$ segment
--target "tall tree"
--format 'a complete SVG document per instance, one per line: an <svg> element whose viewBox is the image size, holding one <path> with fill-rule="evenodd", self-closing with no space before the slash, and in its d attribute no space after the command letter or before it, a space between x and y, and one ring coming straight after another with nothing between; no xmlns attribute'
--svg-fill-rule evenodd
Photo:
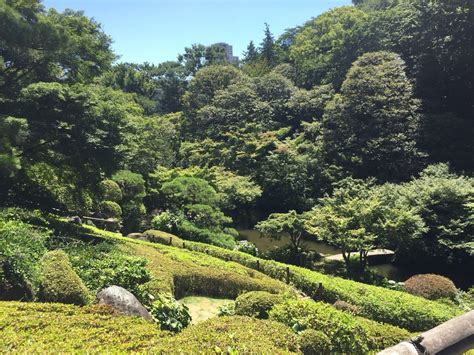
<svg viewBox="0 0 474 355"><path fill-rule="evenodd" d="M245 52L243 54L243 58L242 62L245 64L247 64L253 62L258 59L258 53L253 41L250 41Z"/></svg>
<svg viewBox="0 0 474 355"><path fill-rule="evenodd" d="M413 85L407 77L403 60L397 54L386 52L377 52L364 54L352 66L342 86L341 92L328 104L324 118L324 150L328 160L333 163L339 164L358 177L374 176L383 180L393 180L409 178L419 168L422 155L417 148L417 141L419 126L419 110L420 102L413 97Z"/></svg>
<svg viewBox="0 0 474 355"><path fill-rule="evenodd" d="M270 30L268 23L265 23L264 37L262 43L261 43L259 52L263 60L265 60L268 66L273 67L276 63L276 59L275 42L274 37Z"/></svg>

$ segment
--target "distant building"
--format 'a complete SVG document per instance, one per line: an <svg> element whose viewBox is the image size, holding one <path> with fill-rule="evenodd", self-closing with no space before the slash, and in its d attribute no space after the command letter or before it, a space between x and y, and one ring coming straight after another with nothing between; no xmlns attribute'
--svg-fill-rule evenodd
<svg viewBox="0 0 474 355"><path fill-rule="evenodd" d="M232 46L228 44L223 42L218 42L220 43L216 43L212 46L216 46L224 49L228 62L234 65L239 65L239 57L233 55L233 48Z"/></svg>

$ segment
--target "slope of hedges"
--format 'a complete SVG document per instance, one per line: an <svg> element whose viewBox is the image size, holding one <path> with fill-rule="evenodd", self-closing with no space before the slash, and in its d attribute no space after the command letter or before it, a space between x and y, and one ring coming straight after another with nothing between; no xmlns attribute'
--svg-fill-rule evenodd
<svg viewBox="0 0 474 355"><path fill-rule="evenodd" d="M206 244L186 241L185 245L187 249L204 252L224 260L230 260L260 271L273 278L286 281L288 269L290 274L290 282L297 288L309 295L331 304L338 300L343 300L360 307L361 311L361 316L378 321L394 325L413 331L422 331L436 326L462 313L458 308L424 299L407 293L361 283L337 277L333 277L303 268L273 261L260 259L244 253L224 249ZM323 287L323 292L317 292L320 283Z"/></svg>

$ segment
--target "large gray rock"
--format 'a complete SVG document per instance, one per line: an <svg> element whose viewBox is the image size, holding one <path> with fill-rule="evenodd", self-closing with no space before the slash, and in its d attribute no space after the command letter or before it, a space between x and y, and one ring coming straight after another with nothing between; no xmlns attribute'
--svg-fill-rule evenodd
<svg viewBox="0 0 474 355"><path fill-rule="evenodd" d="M97 299L99 304L105 304L111 306L120 312L127 315L134 316L138 316L142 317L147 320L152 320L150 313L146 309L138 300L134 295L127 290L121 287L115 285L102 289L97 295Z"/></svg>

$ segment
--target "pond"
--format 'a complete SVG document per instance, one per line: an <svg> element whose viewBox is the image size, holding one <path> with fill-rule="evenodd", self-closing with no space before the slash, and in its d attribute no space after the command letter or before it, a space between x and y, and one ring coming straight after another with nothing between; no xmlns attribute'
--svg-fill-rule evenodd
<svg viewBox="0 0 474 355"><path fill-rule="evenodd" d="M283 236L278 240L273 240L270 238L261 236L261 233L256 230L248 229L239 230L239 235L241 239L249 241L256 245L259 251L265 252L275 247L281 247L289 244L290 240L288 236ZM399 281L403 281L411 275L407 275L401 268L389 263L382 263L384 264L371 265L370 268L385 277L392 280ZM316 252L324 256L339 254L341 253L340 249L329 245L326 243L313 240L304 240L303 245L307 250Z"/></svg>

